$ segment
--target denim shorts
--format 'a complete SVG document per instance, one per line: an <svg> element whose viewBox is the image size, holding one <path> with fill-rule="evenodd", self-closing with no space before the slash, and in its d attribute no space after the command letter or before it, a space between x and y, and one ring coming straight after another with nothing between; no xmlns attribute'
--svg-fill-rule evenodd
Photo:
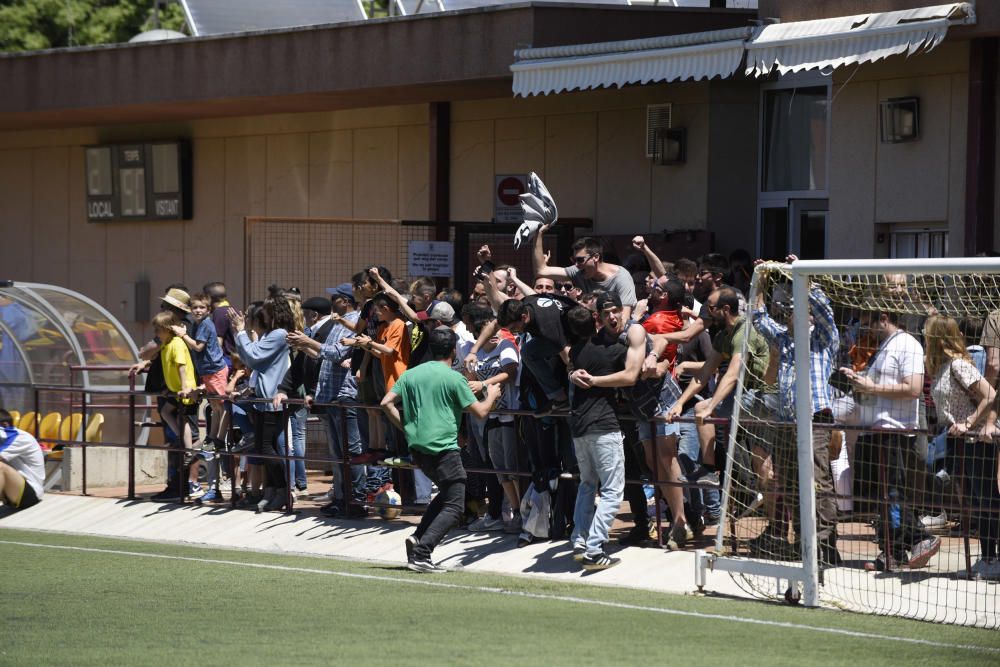
<svg viewBox="0 0 1000 667"><path fill-rule="evenodd" d="M662 421L657 421L653 422L646 420L637 421L639 437L640 441L652 441L654 428L656 437L680 436L680 423L669 423ZM667 410L658 410L657 417L662 416Z"/></svg>

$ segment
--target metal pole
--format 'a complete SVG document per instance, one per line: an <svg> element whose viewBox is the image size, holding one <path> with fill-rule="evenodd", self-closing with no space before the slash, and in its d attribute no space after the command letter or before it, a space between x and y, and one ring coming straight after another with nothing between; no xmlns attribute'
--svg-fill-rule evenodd
<svg viewBox="0 0 1000 667"><path fill-rule="evenodd" d="M350 468L350 453L348 443L347 418L346 408L341 407L336 409L341 411L339 420L340 450L342 473L342 480L344 488L343 494L343 502L344 516L348 516L348 510L353 500L353 487ZM369 416L365 408L365 419ZM336 490L334 490L334 499L336 495Z"/></svg>
<svg viewBox="0 0 1000 667"><path fill-rule="evenodd" d="M803 601L806 606L819 606L816 526L816 512L815 479L813 461L811 380L809 356L810 352L809 304L808 295L810 275L795 271L793 275L794 331L795 390L800 512L800 539L802 547L803 577Z"/></svg>
<svg viewBox="0 0 1000 667"><path fill-rule="evenodd" d="M283 407L282 414L284 422L283 427L285 431L286 439L284 453L286 492L286 513L293 513L293 494L292 490L293 486L292 473L293 464L289 456L294 453L292 439L292 432L290 416L295 406L290 406L286 403Z"/></svg>
<svg viewBox="0 0 1000 667"><path fill-rule="evenodd" d="M128 443L129 447L128 452L128 467L127 498L134 501L135 495L135 448L136 444L135 431L135 414L136 408L135 393L135 376L130 374L129 381L129 410Z"/></svg>
<svg viewBox="0 0 1000 667"><path fill-rule="evenodd" d="M87 395L85 387L81 392L81 406L83 430L84 437L83 438L81 454L82 454L82 495L87 496L87 458L88 436L88 425L89 421L87 409Z"/></svg>

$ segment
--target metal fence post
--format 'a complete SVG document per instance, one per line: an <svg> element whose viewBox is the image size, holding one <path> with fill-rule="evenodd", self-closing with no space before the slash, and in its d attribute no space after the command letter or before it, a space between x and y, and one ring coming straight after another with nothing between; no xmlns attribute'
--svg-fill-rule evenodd
<svg viewBox="0 0 1000 667"><path fill-rule="evenodd" d="M135 392L135 376L130 374L129 379L129 412L128 443L129 447L128 452L128 468L127 497L130 501L135 499L135 448L136 444L135 431L135 413L136 409Z"/></svg>

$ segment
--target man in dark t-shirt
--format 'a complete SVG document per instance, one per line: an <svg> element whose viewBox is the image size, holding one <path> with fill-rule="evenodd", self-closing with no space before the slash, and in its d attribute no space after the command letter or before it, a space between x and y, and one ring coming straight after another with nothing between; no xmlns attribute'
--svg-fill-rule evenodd
<svg viewBox="0 0 1000 667"><path fill-rule="evenodd" d="M565 369L569 361L569 349L563 322L565 313L579 304L569 298L554 294L534 294L520 300L508 299L500 305L497 320L485 327L465 359L466 367L473 368L476 362L476 352L500 328L505 328L514 334L527 333L530 337L521 349L521 358L551 403L535 413L540 416L568 409L567 388L565 380Z"/></svg>
<svg viewBox="0 0 1000 667"><path fill-rule="evenodd" d="M211 298L212 304L211 318L216 330L226 363L231 367L231 355L235 349L235 331L231 323L230 314L237 311L227 300L226 286L220 282L211 282L203 286L203 292Z"/></svg>
<svg viewBox="0 0 1000 667"><path fill-rule="evenodd" d="M574 515L573 556L588 571L607 569L617 564L621 559L610 557L604 550L609 531L623 499L624 483L624 440L615 409L616 395L613 381L604 381L625 369L626 348L619 343L618 337L597 334L593 314L584 307L574 307L567 315L567 328L576 341L569 351L575 387L572 403L571 430L579 464L580 480ZM593 501L599 487L600 492L596 509Z"/></svg>

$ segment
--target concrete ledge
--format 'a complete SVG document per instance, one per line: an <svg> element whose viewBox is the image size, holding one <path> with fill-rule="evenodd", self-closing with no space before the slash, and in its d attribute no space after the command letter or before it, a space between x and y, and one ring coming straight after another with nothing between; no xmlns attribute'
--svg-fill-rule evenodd
<svg viewBox="0 0 1000 667"><path fill-rule="evenodd" d="M227 508L132 501L54 494L47 494L40 504L24 512L5 514L0 509L0 528L25 529L284 553L292 553L401 564L405 562L404 539L414 528L409 523L377 520L333 520L309 514L260 514ZM455 529L435 552L434 560L449 568L461 567L468 570L634 588L687 595L695 591L695 557L693 552L665 552L657 548L627 547L614 552L623 562L610 570L585 575L572 559L568 542L541 542L517 549L515 536L498 533L473 533ZM709 572L706 590L716 594L748 597L726 573Z"/></svg>

